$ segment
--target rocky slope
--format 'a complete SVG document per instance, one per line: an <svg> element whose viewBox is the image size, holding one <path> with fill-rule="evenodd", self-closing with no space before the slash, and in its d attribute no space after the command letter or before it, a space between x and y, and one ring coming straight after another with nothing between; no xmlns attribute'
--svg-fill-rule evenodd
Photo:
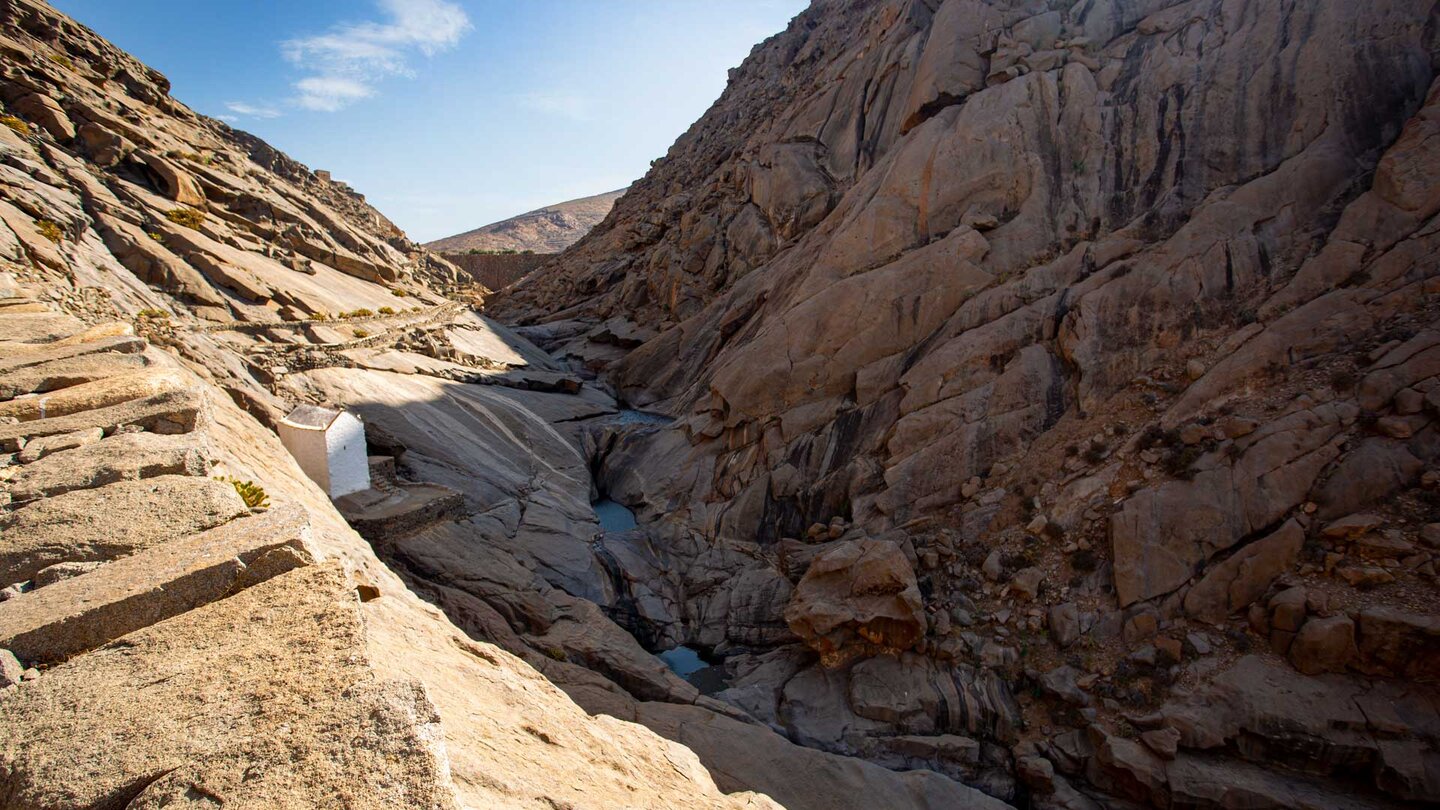
<svg viewBox="0 0 1440 810"><path fill-rule="evenodd" d="M804 744L897 768L927 768L1011 801L1056 808L1132 802L1160 807L1384 807L1440 801L1440 588L1437 584L1440 234L1440 8L1431 0L1283 3L1254 0L819 0L735 71L723 97L575 248L506 291L489 309L579 373L609 381L622 401L674 417L672 424L592 435L598 489L638 512L641 525L612 548L612 614L655 647L686 643L724 662L728 687L715 696Z"/></svg>
<svg viewBox="0 0 1440 810"><path fill-rule="evenodd" d="M437 252L462 253L469 251L493 252L508 251L546 254L559 253L572 245L605 219L617 199L626 192L622 189L547 206L469 231L427 243L426 247Z"/></svg>
<svg viewBox="0 0 1440 810"><path fill-rule="evenodd" d="M474 555L516 531L510 512L537 515L575 484L567 457L581 451L553 425L583 412L613 412L613 400L559 370L542 351L426 285L454 278L454 268L419 248L348 188L320 177L259 141L192 112L168 95L165 78L41 2L2 0L0 9L0 568L0 807L154 807L205 802L268 807L775 807L745 786L768 778L782 791L876 799L878 790L968 798L963 786L806 751L757 726L693 707L698 698L593 605L549 586L513 559L467 569L466 577L505 589L490 596L524 607L489 629L475 596L454 619L435 607L446 591L388 566L289 457L268 425L323 382L361 391L390 419L436 414L443 394L505 416L554 441L554 485L515 473L548 465L520 446L509 460L474 454L506 470L515 494L469 481L477 499L446 519L382 538L382 553L481 523L463 548ZM722 790L693 752L634 723L642 712L664 719L673 738L703 723L735 726ZM604 667L645 695L688 705L652 708L600 672ZM746 770L763 761L809 763L752 778ZM558 684L616 715L588 714ZM377 426L371 447L403 453ZM432 473L418 447L411 457L419 473Z"/></svg>

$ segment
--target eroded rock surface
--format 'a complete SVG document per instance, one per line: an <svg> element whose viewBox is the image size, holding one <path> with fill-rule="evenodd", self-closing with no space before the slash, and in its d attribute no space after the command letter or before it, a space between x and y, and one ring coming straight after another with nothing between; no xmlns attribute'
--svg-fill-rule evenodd
<svg viewBox="0 0 1440 810"><path fill-rule="evenodd" d="M490 310L580 374L611 383L622 401L675 420L601 445L598 484L633 510L666 563L634 562L647 597L635 625L728 657L731 685L717 696L806 743L896 767L927 767L1013 799L1019 779L1036 807L1087 807L1117 799L1160 807L1323 806L1330 795L1359 808L1422 799L1436 748L1430 733L1407 725L1388 738L1411 759L1406 774L1332 791L1331 776L1295 778L1278 745L1234 755L1140 723L1178 690L1204 690L1265 651L1297 682L1369 674L1428 697L1440 530L1435 530L1440 262L1439 90L1433 1L1365 3L1027 1L817 2L735 71L724 95L576 247L493 299ZM831 556L871 539L892 544L913 574L920 610L906 604L900 644L867 639L846 578L838 599L812 593ZM780 571L795 589L784 617L800 639L741 642L716 634L713 609L753 586L736 568L764 577ZM981 722L925 724L962 706ZM1236 787L1205 788L1232 767ZM908 591L881 586L860 602Z"/></svg>
<svg viewBox="0 0 1440 810"><path fill-rule="evenodd" d="M815 558L800 581L786 610L786 620L793 632L819 653L828 665L865 652L900 652L910 649L923 637L926 627L921 597L909 562L894 542L866 540L844 543Z"/></svg>
<svg viewBox="0 0 1440 810"><path fill-rule="evenodd" d="M43 5L18 0L0 8L4 111L23 126L0 128L0 498L7 523L44 536L0 593L0 623L28 661L3 656L1 791L37 803L104 805L140 783L136 807L202 793L240 802L305 805L336 778L357 789L356 805L765 807L928 806L1389 807L1437 802L1435 722L1440 384L1437 40L1432 0L1374 2L822 0L753 52L717 103L579 245L478 314L457 296L455 270L412 245L354 192L171 100L165 79ZM371 453L392 458L396 485L447 487L463 502L363 543L262 426L297 402L347 407L365 417ZM150 514L110 530L106 491L170 502L222 484L215 476L258 482L271 506ZM152 744L83 773L68 741L150 722ZM309 528L211 561L203 549L299 505ZM283 733L262 701L226 702L271 689L313 698ZM683 679L651 654L683 644L706 661L711 681ZM274 640L233 632L253 620L291 642L284 667L254 667ZM155 681L172 700L108 706L96 695ZM634 512L635 527L604 532L591 505L599 498ZM211 717L255 733L219 735ZM270 777L235 781L258 763Z"/></svg>

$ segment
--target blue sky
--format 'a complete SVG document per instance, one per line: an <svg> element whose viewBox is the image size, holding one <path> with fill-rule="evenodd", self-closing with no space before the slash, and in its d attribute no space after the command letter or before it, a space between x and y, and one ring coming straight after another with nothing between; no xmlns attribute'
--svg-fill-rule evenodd
<svg viewBox="0 0 1440 810"><path fill-rule="evenodd" d="M51 0L52 4L170 77L173 95L198 111L230 120L306 164L350 183L418 242L439 238L554 202L620 188L640 176L723 91L727 70L741 62L755 43L780 30L808 4L804 0L266 0Z"/></svg>

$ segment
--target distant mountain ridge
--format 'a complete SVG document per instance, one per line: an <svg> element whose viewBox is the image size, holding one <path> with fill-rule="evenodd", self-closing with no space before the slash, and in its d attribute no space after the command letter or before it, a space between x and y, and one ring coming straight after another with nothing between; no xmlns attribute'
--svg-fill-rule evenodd
<svg viewBox="0 0 1440 810"><path fill-rule="evenodd" d="M547 206L460 234L434 241L427 244L432 250L455 253L472 250L559 253L576 242L604 219L626 188L613 191Z"/></svg>

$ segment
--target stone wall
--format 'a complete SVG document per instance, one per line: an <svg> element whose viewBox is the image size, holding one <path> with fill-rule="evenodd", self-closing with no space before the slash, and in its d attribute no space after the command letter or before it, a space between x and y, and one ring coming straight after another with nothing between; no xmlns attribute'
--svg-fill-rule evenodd
<svg viewBox="0 0 1440 810"><path fill-rule="evenodd" d="M492 290L498 290L515 282L552 258L557 254L489 254L443 253L442 256L455 264L465 271L477 282Z"/></svg>

